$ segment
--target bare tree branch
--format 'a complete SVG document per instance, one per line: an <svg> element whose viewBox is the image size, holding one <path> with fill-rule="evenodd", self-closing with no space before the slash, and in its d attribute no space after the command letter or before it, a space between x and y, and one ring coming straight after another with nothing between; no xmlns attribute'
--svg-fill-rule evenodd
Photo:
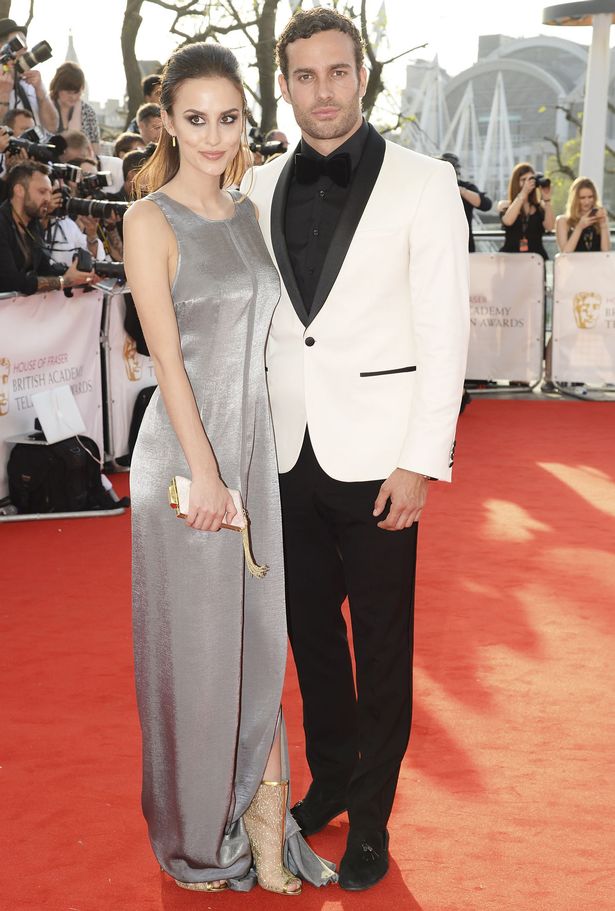
<svg viewBox="0 0 615 911"><path fill-rule="evenodd" d="M389 59L382 62L383 67L415 51L428 47L429 43L427 42L423 44L409 49Z"/></svg>
<svg viewBox="0 0 615 911"><path fill-rule="evenodd" d="M545 141L550 143L554 147L556 160L557 160L557 168L552 170L556 173L560 173L568 177L573 180L576 179L577 175L575 171L568 165L564 162L562 158L560 142L552 137L542 137Z"/></svg>
<svg viewBox="0 0 615 911"><path fill-rule="evenodd" d="M25 23L26 30L30 25L33 19L34 13L34 0L30 0L28 17Z"/></svg>

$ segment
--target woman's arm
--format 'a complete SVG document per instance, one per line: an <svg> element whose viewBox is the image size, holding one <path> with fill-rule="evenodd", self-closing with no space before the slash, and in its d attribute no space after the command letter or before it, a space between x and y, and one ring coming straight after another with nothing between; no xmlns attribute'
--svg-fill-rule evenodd
<svg viewBox="0 0 615 911"><path fill-rule="evenodd" d="M544 215L543 218L543 224L544 230L550 232L554 230L555 224L555 215L552 206L550 196L546 199L543 195L542 206Z"/></svg>
<svg viewBox="0 0 615 911"><path fill-rule="evenodd" d="M124 221L124 246L126 274L155 370L161 394L171 423L185 454L192 477L189 512L186 523L196 529L218 531L226 512L229 522L236 512L227 489L220 479L216 459L206 434L183 361L179 332L170 291L178 256L175 238L165 218L153 201L142 200L134 204L126 214Z"/></svg>
<svg viewBox="0 0 615 911"><path fill-rule="evenodd" d="M506 203L500 202L499 207L501 214L501 220L503 225L509 227L513 225L521 213L524 202L526 198L521 191L508 205L504 212L503 210Z"/></svg>
<svg viewBox="0 0 615 911"><path fill-rule="evenodd" d="M561 253L569 253L574 252L582 232L578 222L569 238L568 235L568 218L562 214L556 221L556 237L558 248Z"/></svg>

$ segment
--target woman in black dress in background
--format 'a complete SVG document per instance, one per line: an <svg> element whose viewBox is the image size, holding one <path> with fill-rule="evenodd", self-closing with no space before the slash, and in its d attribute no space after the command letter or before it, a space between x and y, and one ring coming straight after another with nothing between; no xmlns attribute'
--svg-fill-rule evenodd
<svg viewBox="0 0 615 911"><path fill-rule="evenodd" d="M608 252L611 247L609 226L607 214L600 201L595 184L588 177L578 177L570 187L565 215L558 216L556 224L556 232L559 251L563 253L578 252Z"/></svg>
<svg viewBox="0 0 615 911"><path fill-rule="evenodd" d="M514 253L536 253L546 260L548 256L542 241L544 233L551 231L555 228L555 219L551 204L551 186L537 187L535 170L528 162L515 165L509 184L508 199L500 202L498 208L505 234L505 243L499 252Z"/></svg>

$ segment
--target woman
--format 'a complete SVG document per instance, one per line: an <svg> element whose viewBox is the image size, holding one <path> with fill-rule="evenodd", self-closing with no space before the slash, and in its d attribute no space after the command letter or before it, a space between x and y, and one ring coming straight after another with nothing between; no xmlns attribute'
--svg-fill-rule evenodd
<svg viewBox="0 0 615 911"><path fill-rule="evenodd" d="M556 234L559 251L563 253L580 252L608 252L611 246L609 226L607 214L599 200L595 184L587 177L578 177L570 187L565 215L558 216L556 223Z"/></svg>
<svg viewBox="0 0 615 911"><path fill-rule="evenodd" d="M499 252L516 253L522 252L538 253L544 260L548 259L542 240L544 233L554 229L555 221L551 203L551 186L537 187L535 171L529 163L520 163L514 167L509 184L508 199L500 202L498 207L505 234L505 243Z"/></svg>
<svg viewBox="0 0 615 911"><path fill-rule="evenodd" d="M310 852L287 809L286 763L280 709L286 650L283 562L278 483L265 377L264 348L269 325L280 291L278 275L267 253L252 203L233 190L248 163L245 95L234 56L219 45L196 43L175 51L165 69L161 100L164 129L156 150L137 177L137 188L150 194L128 210L124 227L126 271L159 383L144 418L132 460L133 532L133 608L137 694L143 737L143 806L154 851L164 869L183 887L212 891L227 887L246 891L254 882L253 857L259 884L272 891L298 895L302 884L289 870L318 885L336 878L330 866ZM250 518L256 556L270 564L268 576L257 580L245 572L240 536L221 528L222 520L231 521L236 512L227 487L241 490ZM168 484L174 474L191 477L190 506L185 522L175 517L166 502Z"/></svg>
<svg viewBox="0 0 615 911"><path fill-rule="evenodd" d="M78 130L85 134L89 139L95 154L99 154L100 132L95 112L91 106L81 98L85 85L84 73L79 66L71 62L65 62L57 70L50 84L50 96L57 110L59 119L58 132L63 132L67 130Z"/></svg>

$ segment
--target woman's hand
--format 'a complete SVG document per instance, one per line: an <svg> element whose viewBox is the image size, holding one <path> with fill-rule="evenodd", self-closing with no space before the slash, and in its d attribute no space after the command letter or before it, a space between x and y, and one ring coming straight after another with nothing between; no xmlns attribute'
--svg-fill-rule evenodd
<svg viewBox="0 0 615 911"><path fill-rule="evenodd" d="M218 532L222 524L226 516L227 525L231 523L236 514L235 508L232 497L227 488L218 476L193 478L190 489L189 508L186 524L197 530Z"/></svg>
<svg viewBox="0 0 615 911"><path fill-rule="evenodd" d="M608 226L608 218L606 210L604 207L600 207L597 211L595 217L596 222L600 223L600 227Z"/></svg>
<svg viewBox="0 0 615 911"><path fill-rule="evenodd" d="M591 213L587 213L579 218L578 225L581 231L582 231L594 225L598 220L598 215L592 215Z"/></svg>
<svg viewBox="0 0 615 911"><path fill-rule="evenodd" d="M520 190L520 194L524 200L527 200L536 187L536 180L533 175L529 175L524 182Z"/></svg>

